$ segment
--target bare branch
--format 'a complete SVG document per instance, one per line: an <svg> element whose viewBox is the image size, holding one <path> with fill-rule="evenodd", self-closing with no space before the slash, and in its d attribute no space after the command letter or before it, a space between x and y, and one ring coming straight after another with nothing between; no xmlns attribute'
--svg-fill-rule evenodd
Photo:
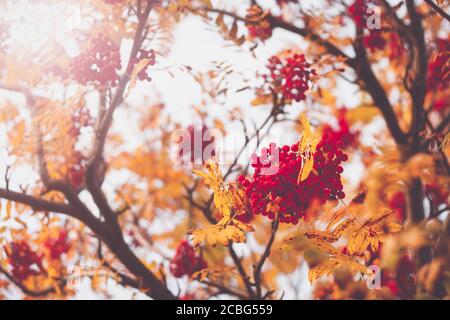
<svg viewBox="0 0 450 320"><path fill-rule="evenodd" d="M53 202L38 198L22 193L12 191L6 189L0 188L0 197L7 200L20 203L29 206L36 211L45 211L57 213L65 214L69 216L79 218L79 214L74 208L67 204Z"/></svg>
<svg viewBox="0 0 450 320"><path fill-rule="evenodd" d="M254 270L254 278L256 289L256 297L261 300L262 288L261 273L265 262L270 255L272 246L274 242L276 233L278 229L279 222L277 219L272 222L272 232L263 254L260 259Z"/></svg>
<svg viewBox="0 0 450 320"><path fill-rule="evenodd" d="M16 279L3 268L0 265L0 273L2 274L11 282L17 287L26 295L36 298L45 297L53 293L57 293L57 291L55 287L50 287L46 289L40 290L34 290L30 289L26 286L20 281ZM65 284L65 281L63 281L63 284Z"/></svg>
<svg viewBox="0 0 450 320"><path fill-rule="evenodd" d="M424 0L429 6L441 16L445 19L450 22L450 15L448 14L432 0Z"/></svg>
<svg viewBox="0 0 450 320"><path fill-rule="evenodd" d="M420 132L424 131L425 123L425 112L423 106L426 93L427 57L424 31L421 20L422 19L420 15L416 10L414 0L407 0L406 5L411 22L410 26L412 34L414 34L414 45L411 49L414 53L413 57L414 57L412 68L413 72L412 77L412 83L410 91L413 105L412 117L412 121L409 133L412 139L412 148L417 149L420 142Z"/></svg>
<svg viewBox="0 0 450 320"><path fill-rule="evenodd" d="M224 285L219 284L211 281L205 280L200 282L204 284L206 284L205 285L216 288L219 290L218 294L226 294L231 295L244 300L248 298L243 294Z"/></svg>

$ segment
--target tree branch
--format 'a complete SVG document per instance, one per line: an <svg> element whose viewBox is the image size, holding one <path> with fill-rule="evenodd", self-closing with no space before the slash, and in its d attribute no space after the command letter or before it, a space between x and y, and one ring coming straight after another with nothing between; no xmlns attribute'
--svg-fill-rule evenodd
<svg viewBox="0 0 450 320"><path fill-rule="evenodd" d="M228 294L236 297L243 300L247 299L247 296L246 298L245 294L240 293L224 285L219 284L211 281L205 280L200 282L204 284L206 284L205 285L219 289L219 293L222 294Z"/></svg>
<svg viewBox="0 0 450 320"><path fill-rule="evenodd" d="M57 291L54 287L50 287L46 289L42 290L32 290L25 286L23 283L16 279L4 269L0 266L0 273L2 274L11 282L17 287L26 295L36 298L45 297L53 293L57 293Z"/></svg>
<svg viewBox="0 0 450 320"><path fill-rule="evenodd" d="M450 15L448 14L432 0L424 0L429 6L441 16L445 19L450 22Z"/></svg>
<svg viewBox="0 0 450 320"><path fill-rule="evenodd" d="M257 299L261 299L262 289L261 273L265 262L270 255L272 246L274 242L276 233L278 229L279 222L278 220L274 220L272 224L272 231L271 236L267 244L264 252L259 261L259 262L255 268L254 273L254 278L256 289L256 295Z"/></svg>
<svg viewBox="0 0 450 320"><path fill-rule="evenodd" d="M397 144L404 145L407 143L407 137L400 127L396 116L384 89L376 77L371 67L362 39L362 30L359 30L357 36L355 47L356 56L353 61L352 65L358 77L364 84L364 88L370 95L377 106L380 110L384 118L391 135Z"/></svg>
<svg viewBox="0 0 450 320"><path fill-rule="evenodd" d="M412 35L414 33L414 45L412 48L414 55L412 70L413 69L411 90L410 90L413 106L411 128L410 126L409 134L412 139L412 149L417 149L421 140L420 133L425 129L425 112L423 106L426 93L427 55L426 50L425 37L420 15L416 10L414 0L406 0L406 6L411 22L410 26Z"/></svg>
<svg viewBox="0 0 450 320"><path fill-rule="evenodd" d="M71 206L67 204L53 202L38 198L22 193L15 192L7 189L0 188L0 197L7 200L20 203L29 206L36 211L45 211L57 213L65 214L72 217L79 218L79 213Z"/></svg>

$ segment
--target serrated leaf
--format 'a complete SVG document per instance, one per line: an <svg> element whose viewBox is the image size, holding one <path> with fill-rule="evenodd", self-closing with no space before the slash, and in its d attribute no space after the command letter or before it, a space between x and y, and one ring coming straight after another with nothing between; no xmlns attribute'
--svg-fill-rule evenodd
<svg viewBox="0 0 450 320"><path fill-rule="evenodd" d="M206 165L207 172L199 170L193 170L193 173L203 178L208 187L213 190L213 201L216 207L222 215L225 220L230 220L233 212L239 213L243 213L246 206L245 193L239 188L225 184L219 165L211 160L209 160Z"/></svg>
<svg viewBox="0 0 450 320"><path fill-rule="evenodd" d="M312 132L310 124L305 114L302 114L300 120L303 130L302 137L299 144L299 153L306 152L309 146L312 139Z"/></svg>
<svg viewBox="0 0 450 320"><path fill-rule="evenodd" d="M300 172L299 171L298 182L300 182L305 181L309 176L312 170L313 170L314 162L314 158L312 155L308 157L302 157L302 166Z"/></svg>
<svg viewBox="0 0 450 320"><path fill-rule="evenodd" d="M134 89L136 86L138 74L147 67L151 60L147 58L139 61L135 66L130 77L130 82L127 93L124 96L124 98L128 97L128 96L133 88Z"/></svg>
<svg viewBox="0 0 450 320"><path fill-rule="evenodd" d="M313 133L309 122L305 114L302 114L300 119L303 129L302 137L299 143L298 148L302 158L302 165L300 171L298 175L297 182L299 183L306 180L309 176L313 169L314 165L314 154L320 139L315 137Z"/></svg>
<svg viewBox="0 0 450 320"><path fill-rule="evenodd" d="M367 273L368 271L367 267L357 262L350 258L346 257L342 255L338 255L337 257L333 257L318 264L310 268L310 270L308 274L308 278L311 283L317 280L323 276L328 276L332 274L336 269L341 267L349 269L353 273Z"/></svg>
<svg viewBox="0 0 450 320"><path fill-rule="evenodd" d="M223 219L216 224L216 225L201 229L196 229L189 231L192 236L192 240L194 247L198 247L199 245L204 244L208 246L214 247L219 244L224 246L228 246L232 243L243 243L247 240L244 232L250 232L255 230L252 227L239 221L232 219L228 221Z"/></svg>
<svg viewBox="0 0 450 320"><path fill-rule="evenodd" d="M207 279L211 280L215 280L224 276L225 275L229 276L230 275L234 273L235 273L235 267L224 267L220 268L206 268L196 272L192 274L191 279L201 281L201 282L207 280Z"/></svg>
<svg viewBox="0 0 450 320"><path fill-rule="evenodd" d="M353 234L350 237L347 247L349 253L359 255L363 254L365 250L369 247L375 252L377 251L380 243L384 242L385 237L386 233L391 233L400 231L403 228L398 224L392 222L386 221L392 216L392 212L389 212L380 216L372 218L367 221L361 226L355 230Z"/></svg>

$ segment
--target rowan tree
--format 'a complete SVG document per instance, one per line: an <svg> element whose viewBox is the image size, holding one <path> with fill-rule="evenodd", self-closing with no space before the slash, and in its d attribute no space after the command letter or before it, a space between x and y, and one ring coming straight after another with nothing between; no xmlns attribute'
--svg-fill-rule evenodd
<svg viewBox="0 0 450 320"><path fill-rule="evenodd" d="M450 181L449 177L450 73L449 4L433 0L371 0L309 1L111 0L53 1L35 0L33 12L22 13L23 1L0 0L0 133L2 182L0 186L0 297L65 299L84 295L79 282L87 280L100 298L113 296L118 284L134 294L155 299L206 299L213 298L262 299L299 298L302 290L312 285L311 299L386 299L449 298ZM182 34L185 19L201 21L206 29L222 37L224 46L253 57L259 71L242 75L232 61L211 61L206 73L196 66L165 66L160 63L170 53L175 30ZM158 88L157 73L166 73L172 77L189 76L203 92L197 104L176 112L192 111L203 124L188 124L174 120L167 102L148 88ZM52 18L67 21L64 37L44 29L34 41L22 42L25 25L34 23L39 10L57 13ZM226 148L224 141L232 133L238 137L234 153ZM230 108L223 103L240 95L246 103ZM262 58L261 49L279 48L268 59Z"/></svg>

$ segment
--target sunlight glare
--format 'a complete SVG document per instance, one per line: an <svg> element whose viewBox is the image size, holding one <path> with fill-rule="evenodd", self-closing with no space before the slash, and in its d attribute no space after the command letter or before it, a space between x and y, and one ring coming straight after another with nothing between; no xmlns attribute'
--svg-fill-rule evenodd
<svg viewBox="0 0 450 320"><path fill-rule="evenodd" d="M73 30L80 27L83 23L79 9L76 5L70 5L58 2L18 0L7 6L2 14L4 19L9 26L10 46L14 48L21 48L32 53L36 52L44 46L48 49L49 46L56 46L71 47L74 40Z"/></svg>

